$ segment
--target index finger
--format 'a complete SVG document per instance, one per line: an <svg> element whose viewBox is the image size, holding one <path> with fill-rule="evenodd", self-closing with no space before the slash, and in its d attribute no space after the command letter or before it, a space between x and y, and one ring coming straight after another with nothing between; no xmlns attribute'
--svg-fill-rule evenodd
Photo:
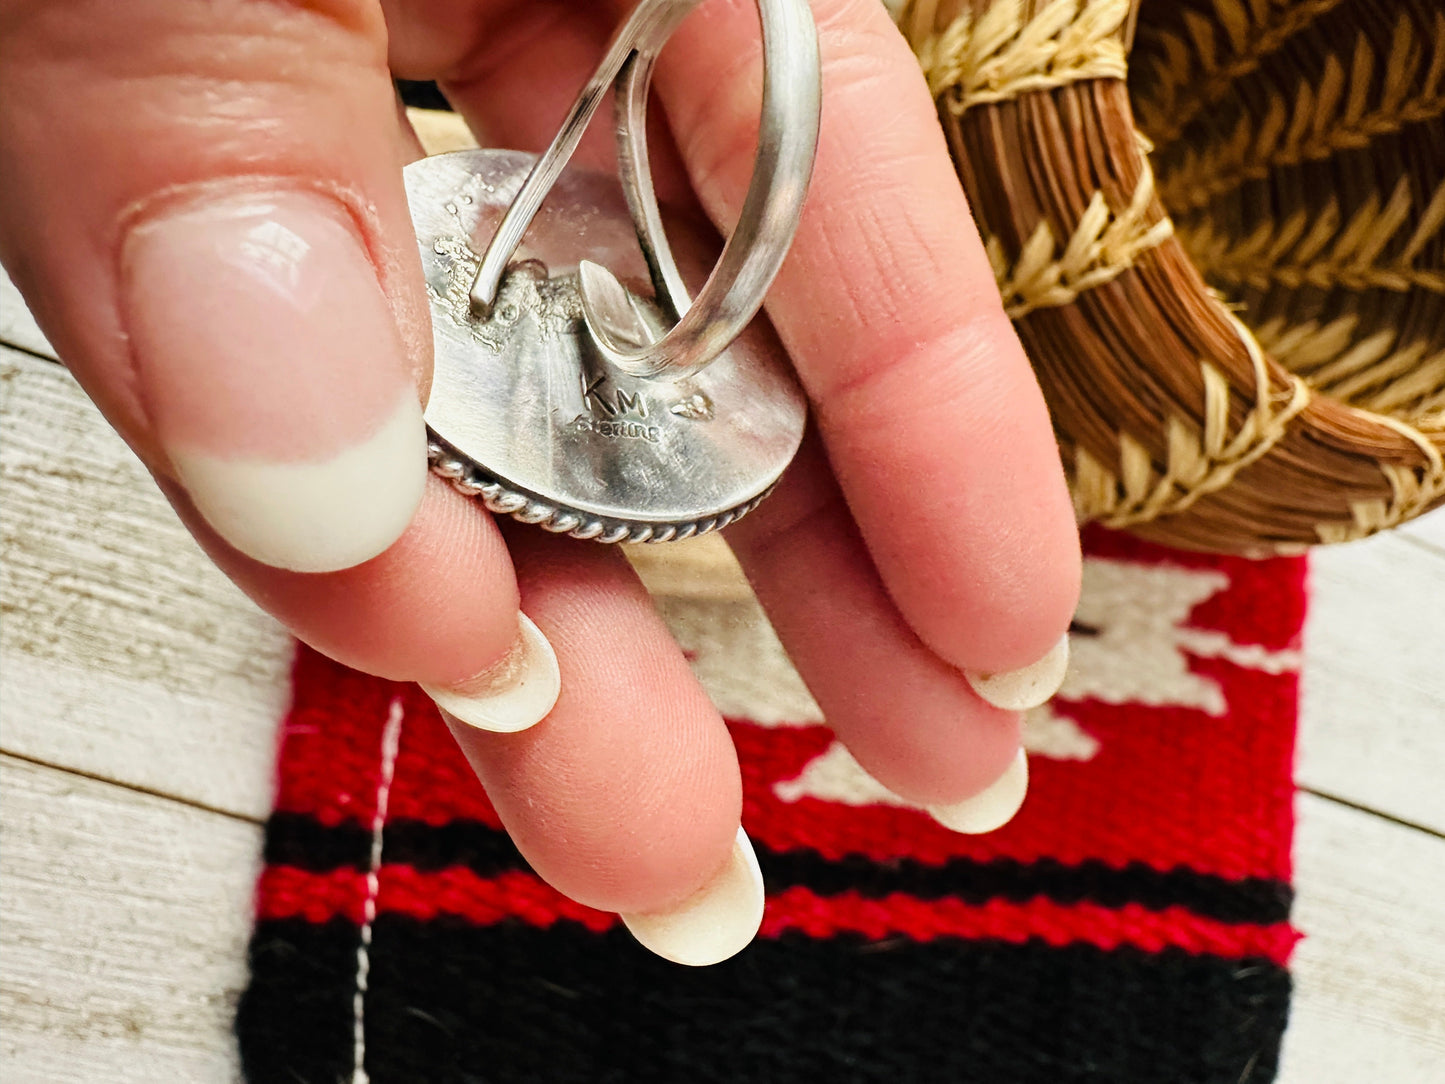
<svg viewBox="0 0 1445 1084"><path fill-rule="evenodd" d="M1077 598L1081 562L1072 511L1043 397L999 300L991 269L950 162L930 96L912 54L877 0L815 0L825 83L822 129L809 203L767 308L811 398L832 466L887 589L919 636L944 659L969 671L1012 671L1046 656L1065 632ZM724 225L735 220L750 177L762 78L757 19L751 0L712 0L686 21L664 54L657 81L683 158L704 206Z"/></svg>

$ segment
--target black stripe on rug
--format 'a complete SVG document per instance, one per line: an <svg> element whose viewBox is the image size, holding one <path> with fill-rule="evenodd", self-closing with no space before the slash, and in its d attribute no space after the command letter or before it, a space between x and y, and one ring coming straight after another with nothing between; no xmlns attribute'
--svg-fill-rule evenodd
<svg viewBox="0 0 1445 1084"><path fill-rule="evenodd" d="M897 892L923 900L956 898L972 904L997 899L1021 902L1041 897L1066 905L1088 902L1114 908L1132 902L1157 911L1174 905L1222 922L1267 925L1288 920L1293 890L1284 882L1262 878L1230 879L1180 868L1163 872L1136 862L1118 869L1097 860L1068 865L1050 858L1027 863L1005 858L986 862L959 859L937 866L905 858L882 864L858 855L832 861L810 851L774 852L757 845L758 858L770 892L798 886L827 897L851 890L876 900ZM529 867L506 834L476 821L453 821L438 825L400 819L386 824L382 851L385 862L405 864L427 872L462 866L486 878ZM366 869L370 856L370 832L358 825L327 827L301 814L275 814L267 824L265 857L268 864L293 866L315 872L348 867Z"/></svg>
<svg viewBox="0 0 1445 1084"><path fill-rule="evenodd" d="M1288 1003L1290 976L1271 962L1139 950L953 940L867 942L858 938L760 940L738 958L707 969L682 969L638 950L621 928L598 936L566 921L544 930L511 921L491 926L383 915L375 921L364 1006L366 1065L372 1084L424 1081L434 1084L694 1084L700 1082L948 1084L1244 1084L1273 1079ZM251 945L252 984L241 1004L236 1024L247 1077L253 1084L351 1081L358 929L341 919L322 925L287 919L259 923Z"/></svg>

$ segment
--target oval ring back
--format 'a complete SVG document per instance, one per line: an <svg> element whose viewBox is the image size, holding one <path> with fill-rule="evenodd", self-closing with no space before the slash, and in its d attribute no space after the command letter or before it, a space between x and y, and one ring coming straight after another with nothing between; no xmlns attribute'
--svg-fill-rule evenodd
<svg viewBox="0 0 1445 1084"><path fill-rule="evenodd" d="M679 380L632 377L604 361L584 321L577 265L584 259L604 263L627 290L631 311L653 336L665 331L627 203L616 177L564 170L512 257L489 314L477 317L468 298L484 249L537 159L521 152L476 149L422 159L406 167L405 179L431 305L435 346L435 373L427 413L433 468L491 509L552 531L605 542L668 541L724 527L755 507L770 491L801 444L807 405L780 346L763 320L754 323L708 366Z"/></svg>

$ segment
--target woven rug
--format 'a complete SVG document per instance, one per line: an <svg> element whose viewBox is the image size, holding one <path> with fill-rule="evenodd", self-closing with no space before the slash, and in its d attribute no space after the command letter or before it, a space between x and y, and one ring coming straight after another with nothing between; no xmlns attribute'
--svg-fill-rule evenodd
<svg viewBox="0 0 1445 1084"><path fill-rule="evenodd" d="M1273 1079L1289 1001L1291 764L1306 570L1302 559L1247 560L1171 552L1114 534L1091 531L1071 674L1055 703L1030 715L1031 795L1013 823L987 837L954 836L873 784L832 738L751 602L661 599L661 605L730 724L745 771L745 817L769 890L761 936L733 961L700 971L670 965L638 947L615 917L573 904L539 881L514 849L427 698L413 687L362 676L303 649L296 665L251 948L252 980L236 1019L244 1065L251 1082L908 1082L1242 1084Z"/></svg>

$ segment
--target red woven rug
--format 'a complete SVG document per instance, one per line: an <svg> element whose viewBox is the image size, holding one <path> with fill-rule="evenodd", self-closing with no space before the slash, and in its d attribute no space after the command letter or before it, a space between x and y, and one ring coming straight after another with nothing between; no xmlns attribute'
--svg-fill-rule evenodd
<svg viewBox="0 0 1445 1084"><path fill-rule="evenodd" d="M576 906L540 882L516 853L427 698L415 688L360 676L303 649L298 658L251 951L252 980L236 1021L246 1073L253 1082L848 1082L1248 1084L1273 1079L1289 1001L1291 772L1305 567L1301 559L1253 561L1182 554L1091 531L1071 675L1056 702L1029 718L1032 788L1020 816L997 834L956 836L875 788L805 710L788 719L764 694L749 718L745 681L724 698L745 774L745 821L770 891L761 937L735 960L701 971L672 966L637 947L615 917ZM727 614L704 668L758 672ZM695 603L686 636L708 635L707 603Z"/></svg>

